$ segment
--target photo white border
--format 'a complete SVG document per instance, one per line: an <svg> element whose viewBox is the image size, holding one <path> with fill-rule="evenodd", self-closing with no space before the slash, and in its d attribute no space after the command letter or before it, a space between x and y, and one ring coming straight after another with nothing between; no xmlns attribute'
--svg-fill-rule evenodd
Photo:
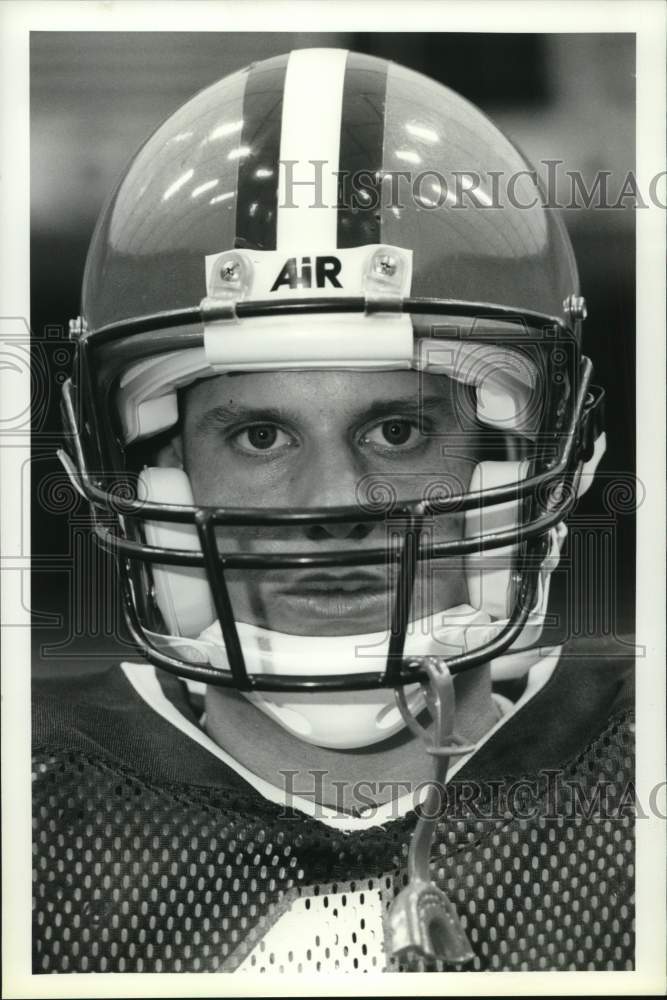
<svg viewBox="0 0 667 1000"><path fill-rule="evenodd" d="M313 31L630 32L637 34L637 174L640 191L648 190L648 179L665 169L665 75L667 8L660 0L513 0L319 0L250 0L91 2L4 0L0 8L0 342L14 328L9 317L29 317L29 31L111 31L253 31L259 23L264 31ZM346 975L233 976L227 973L31 975L30 725L29 720L30 622L27 610L24 625L2 629L2 884L3 888L2 995L7 998L58 997L122 997L292 996L356 994L373 996L414 994L519 995L553 994L574 995L664 994L667 984L665 964L665 821L654 815L636 822L637 925L636 970L632 972L365 974L352 980ZM646 647L646 657L637 663L637 791L640 802L647 801L650 788L665 776L665 212L655 205L637 213L637 475L646 486L646 498L638 512L636 618L638 641ZM13 473L16 456L29 457L29 439L11 437L11 450L1 431L6 421L30 404L28 376L20 381L4 370L0 354L0 541L3 622L10 607L15 621L18 602L12 600L12 587L30 556L16 526L30 521L22 483Z"/></svg>

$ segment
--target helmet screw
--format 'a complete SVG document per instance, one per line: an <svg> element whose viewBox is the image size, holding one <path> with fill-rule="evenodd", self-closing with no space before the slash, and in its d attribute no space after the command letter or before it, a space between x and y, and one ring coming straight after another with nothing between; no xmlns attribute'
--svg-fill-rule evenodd
<svg viewBox="0 0 667 1000"><path fill-rule="evenodd" d="M395 258L387 254L379 255L375 260L375 269L377 273L387 276L392 276L396 273L397 267L397 262Z"/></svg>
<svg viewBox="0 0 667 1000"><path fill-rule="evenodd" d="M69 319L69 338L76 341L86 330L86 325L84 319L80 316L78 316L74 319Z"/></svg>
<svg viewBox="0 0 667 1000"><path fill-rule="evenodd" d="M584 320L587 316L587 309L585 297L572 294L564 300L563 307L565 312L573 320Z"/></svg>
<svg viewBox="0 0 667 1000"><path fill-rule="evenodd" d="M240 266L238 261L232 260L227 260L222 263L219 273L223 281L230 282L234 282L238 279L240 271Z"/></svg>

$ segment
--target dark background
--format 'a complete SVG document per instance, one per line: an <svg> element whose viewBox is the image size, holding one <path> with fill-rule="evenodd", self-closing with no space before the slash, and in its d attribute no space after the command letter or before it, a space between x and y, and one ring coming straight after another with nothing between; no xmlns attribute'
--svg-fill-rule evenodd
<svg viewBox="0 0 667 1000"><path fill-rule="evenodd" d="M87 512L66 487L54 451L59 439L58 387L68 370L67 324L79 311L79 292L87 247L99 209L130 158L149 133L193 93L256 59L311 45L343 47L393 59L447 84L481 107L533 160L563 159L559 202L571 200L565 170L581 171L590 189L596 170L611 171L610 191L618 193L635 157L635 45L631 35L386 34L34 32L31 36L31 322L33 337L32 585L33 663L39 671L72 663L75 669L117 658L122 632L112 568L89 538ZM574 245L590 316L585 325L585 347L607 392L608 449L599 482L577 508L555 583L562 628L581 636L615 636L634 633L635 523L626 487L634 470L635 398L635 212L627 209L577 208L564 213Z"/></svg>

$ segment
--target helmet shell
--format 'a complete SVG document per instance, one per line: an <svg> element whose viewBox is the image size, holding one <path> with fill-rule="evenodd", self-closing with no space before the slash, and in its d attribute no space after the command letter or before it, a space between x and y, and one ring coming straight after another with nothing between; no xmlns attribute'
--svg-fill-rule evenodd
<svg viewBox="0 0 667 1000"><path fill-rule="evenodd" d="M290 247L312 250L312 221L336 213L321 250L376 244L397 245L413 252L412 295L492 303L561 317L564 299L579 292L575 261L568 236L556 211L546 206L542 190L525 158L487 117L454 91L416 72L378 58L332 49L313 49L268 59L224 78L193 97L160 126L134 157L101 215L90 246L84 277L82 315L91 330L115 321L197 304L207 294L203 258L230 249L277 250L288 229ZM317 168L325 173L327 193L335 183L336 202L298 212L289 208L279 189L286 159L309 172L313 201Z"/></svg>

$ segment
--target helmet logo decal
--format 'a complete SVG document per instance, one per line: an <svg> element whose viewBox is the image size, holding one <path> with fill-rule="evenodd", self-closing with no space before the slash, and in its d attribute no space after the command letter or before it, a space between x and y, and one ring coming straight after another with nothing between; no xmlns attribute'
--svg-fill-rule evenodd
<svg viewBox="0 0 667 1000"><path fill-rule="evenodd" d="M299 257L290 257L284 264L270 289L274 293L279 287L286 286L292 289L313 287L313 270L310 256ZM334 288L343 288L338 279L342 266L341 260L334 256L316 256L315 261L315 287L323 289L328 281Z"/></svg>
<svg viewBox="0 0 667 1000"><path fill-rule="evenodd" d="M401 247L379 244L337 249L330 246L314 246L305 242L302 249L310 252L303 253L275 250L230 249L204 256L207 295L212 299L261 300L268 298L361 296L368 294L404 297L410 295L412 275L412 251Z"/></svg>

